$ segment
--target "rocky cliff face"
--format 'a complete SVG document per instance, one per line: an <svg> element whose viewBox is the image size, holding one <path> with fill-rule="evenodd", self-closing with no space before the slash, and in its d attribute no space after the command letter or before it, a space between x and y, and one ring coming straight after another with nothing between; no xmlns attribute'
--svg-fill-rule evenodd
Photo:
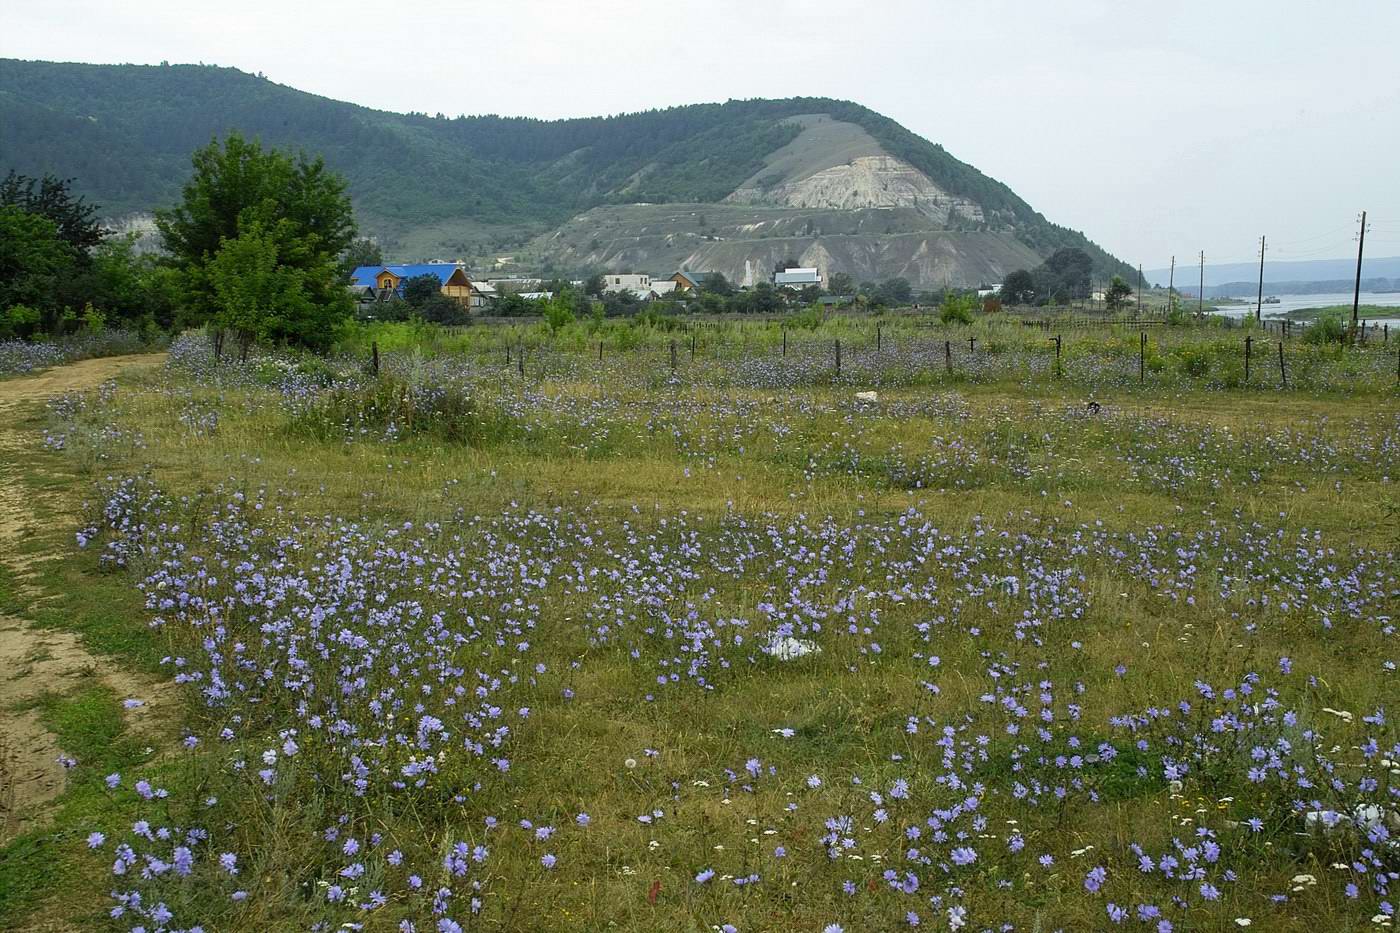
<svg viewBox="0 0 1400 933"><path fill-rule="evenodd" d="M766 188L748 186L738 189L725 200L730 203L780 205L798 208L853 210L872 208L913 208L936 223L946 223L954 216L977 222L984 220L982 208L973 202L948 194L915 168L889 155L880 154L857 157L845 164L822 169L811 174Z"/></svg>
<svg viewBox="0 0 1400 933"><path fill-rule="evenodd" d="M790 260L820 269L825 277L842 271L862 280L883 280L900 275L918 287L971 286L1000 281L1009 271L1037 266L1041 257L1025 244L1005 232L949 230L915 207L864 208L849 210L729 204L718 205L626 205L594 209L533 242L519 259L527 265L548 261L564 268L601 268L644 271L663 276L679 269L720 272L737 285L767 280L778 261Z"/></svg>

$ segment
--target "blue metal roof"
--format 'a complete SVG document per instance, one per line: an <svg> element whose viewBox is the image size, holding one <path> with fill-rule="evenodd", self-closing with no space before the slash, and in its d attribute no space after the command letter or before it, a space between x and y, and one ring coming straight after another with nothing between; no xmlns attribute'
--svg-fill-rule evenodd
<svg viewBox="0 0 1400 933"><path fill-rule="evenodd" d="M460 267L449 263L366 266L357 267L352 274L352 283L358 286L376 287L376 278L382 271L386 270L403 279L413 278L424 275L434 275L445 285L449 279Z"/></svg>

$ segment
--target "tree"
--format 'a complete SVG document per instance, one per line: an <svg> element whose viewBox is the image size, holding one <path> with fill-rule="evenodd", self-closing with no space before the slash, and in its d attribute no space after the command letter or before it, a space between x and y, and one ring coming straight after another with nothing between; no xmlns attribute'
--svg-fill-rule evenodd
<svg viewBox="0 0 1400 933"><path fill-rule="evenodd" d="M339 262L354 239L355 227L344 180L326 169L323 160L291 156L231 133L221 146L216 140L193 154L193 175L183 188L181 202L172 209L157 212L157 227L179 273L194 321L216 322L226 316L225 300L215 285L211 266L226 244L238 241L245 231L258 231L250 242L272 240L271 250L262 242L259 256L275 255L279 282L297 281L297 300L280 303L277 326L260 336L322 349L330 344L337 324L349 316L353 304L338 272ZM226 296L232 286L227 281L223 287Z"/></svg>
<svg viewBox="0 0 1400 933"><path fill-rule="evenodd" d="M497 302L494 309L496 315L506 317L526 316L537 313L538 310L533 303L525 299L518 292L507 292Z"/></svg>
<svg viewBox="0 0 1400 933"><path fill-rule="evenodd" d="M945 294L940 309L940 321L945 324L957 323L966 325L972 323L973 317L973 309L976 304L975 295L959 295L954 292L950 291Z"/></svg>
<svg viewBox="0 0 1400 933"><path fill-rule="evenodd" d="M1114 275L1109 286L1104 293L1105 301L1109 309L1117 311L1125 306L1127 297L1132 293L1132 289L1119 275Z"/></svg>
<svg viewBox="0 0 1400 933"><path fill-rule="evenodd" d="M556 334L567 324L574 322L575 318L573 307L572 296L561 291L546 303L543 313L544 320L552 334Z"/></svg>
<svg viewBox="0 0 1400 933"><path fill-rule="evenodd" d="M1001 295L1006 302L1013 305L1032 304L1036 298L1036 284L1031 272L1022 269L1011 272L1004 278L1001 291Z"/></svg>
<svg viewBox="0 0 1400 933"><path fill-rule="evenodd" d="M56 282L70 270L74 262L74 251L60 236L59 227L53 220L14 206L0 206L0 310L15 306L25 306L27 310L39 313L39 319L31 322L29 313L25 315L25 337L38 330L53 331L57 325L60 309L53 298Z"/></svg>
<svg viewBox="0 0 1400 933"><path fill-rule="evenodd" d="M913 292L910 284L905 278L895 278L886 281L877 289L876 294L879 303L887 305L901 305L908 304L912 299Z"/></svg>
<svg viewBox="0 0 1400 933"><path fill-rule="evenodd" d="M470 323L470 315L463 303L453 298L436 291L415 307L413 313L424 320L433 323L447 325L458 325Z"/></svg>
<svg viewBox="0 0 1400 933"><path fill-rule="evenodd" d="M311 302L305 291L303 278L299 270L280 261L277 240L255 222L249 222L240 236L222 241L219 249L208 264L208 277L218 308L213 321L218 328L232 331L240 347L240 358L246 359L249 347L255 340L272 338L291 320L309 313Z"/></svg>
<svg viewBox="0 0 1400 933"><path fill-rule="evenodd" d="M403 281L403 298L411 307L419 308L436 295L441 295L441 283L437 275L428 273L408 278Z"/></svg>
<svg viewBox="0 0 1400 933"><path fill-rule="evenodd" d="M790 258L778 261L775 265L774 270L775 274L783 272L793 268L800 268L799 262Z"/></svg>
<svg viewBox="0 0 1400 933"><path fill-rule="evenodd" d="M734 291L733 287L721 272L713 272L706 277L702 285L703 291L724 297L732 295Z"/></svg>
<svg viewBox="0 0 1400 933"><path fill-rule="evenodd" d="M611 317L635 315L642 309L642 302L632 291L624 289L605 293L602 299L606 315Z"/></svg>
<svg viewBox="0 0 1400 933"><path fill-rule="evenodd" d="M55 224L58 238L70 246L76 256L81 256L101 242L108 232L96 218L97 207L86 203L84 198L73 195L70 189L72 179L63 180L47 173L41 180L19 174L11 170L0 184L0 207L16 207L29 213L47 218Z"/></svg>
<svg viewBox="0 0 1400 933"><path fill-rule="evenodd" d="M181 304L177 272L155 254L137 254L133 236L114 236L108 238L92 251L90 268L85 274L86 281L76 285L86 293L85 302L90 302L104 312L109 323L144 330L157 328L167 330L180 324Z"/></svg>
<svg viewBox="0 0 1400 933"><path fill-rule="evenodd" d="M344 252L340 265L340 270L344 279L348 280L355 269L364 266L384 266L383 252L375 241L367 237L358 237L353 239Z"/></svg>
<svg viewBox="0 0 1400 933"><path fill-rule="evenodd" d="M1047 299L1060 302L1089 297L1092 268L1092 258L1084 251L1077 248L1062 248L1057 250L1033 273L1037 295L1043 300Z"/></svg>
<svg viewBox="0 0 1400 933"><path fill-rule="evenodd" d="M584 295L594 297L600 297L605 293L606 285L606 276L601 273L596 273L587 279L584 286Z"/></svg>
<svg viewBox="0 0 1400 933"><path fill-rule="evenodd" d="M830 294L837 296L852 296L856 290L856 282L850 274L843 272L837 272L830 275L827 289Z"/></svg>

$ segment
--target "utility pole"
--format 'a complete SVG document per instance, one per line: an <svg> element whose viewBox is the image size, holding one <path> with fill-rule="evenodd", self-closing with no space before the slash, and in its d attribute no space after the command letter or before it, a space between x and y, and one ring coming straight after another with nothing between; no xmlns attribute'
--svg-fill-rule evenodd
<svg viewBox="0 0 1400 933"><path fill-rule="evenodd" d="M1352 337L1354 341L1358 322L1359 294L1364 247L1364 238L1366 230L1366 211L1362 211L1360 221L1359 242L1351 326Z"/></svg>
<svg viewBox="0 0 1400 933"><path fill-rule="evenodd" d="M1140 318L1143 313L1144 306L1142 294L1143 274L1141 263L1138 267L1137 294L1137 313Z"/></svg>
<svg viewBox="0 0 1400 933"><path fill-rule="evenodd" d="M1198 298L1198 316L1203 316L1204 294L1204 251L1200 252L1200 282Z"/></svg>
<svg viewBox="0 0 1400 933"><path fill-rule="evenodd" d="M1174 275L1175 259L1174 254L1171 259L1171 263L1169 275L1168 304L1168 313L1170 313L1174 305Z"/></svg>
<svg viewBox="0 0 1400 933"><path fill-rule="evenodd" d="M1262 321L1262 292L1264 268L1264 257L1266 245L1266 241L1265 236L1261 235L1259 276L1258 285L1259 290L1256 308L1256 322Z"/></svg>

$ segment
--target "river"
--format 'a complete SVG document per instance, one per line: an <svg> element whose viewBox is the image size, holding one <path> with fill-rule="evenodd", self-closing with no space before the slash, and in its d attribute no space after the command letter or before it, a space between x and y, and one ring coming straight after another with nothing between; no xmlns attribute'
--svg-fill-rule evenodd
<svg viewBox="0 0 1400 933"><path fill-rule="evenodd" d="M1350 308L1353 297L1352 292L1299 295L1281 294L1277 296L1280 300L1277 304L1267 303L1262 306L1263 317L1280 316L1294 310L1344 305ZM1384 318L1369 318L1377 320L1392 320L1400 318L1400 292L1374 293L1361 292L1360 303L1364 305L1381 306L1394 309ZM1232 317L1252 316L1255 311L1255 302L1251 301L1247 305L1241 304L1219 305L1216 313ZM1190 310L1195 302L1183 298L1183 306Z"/></svg>

